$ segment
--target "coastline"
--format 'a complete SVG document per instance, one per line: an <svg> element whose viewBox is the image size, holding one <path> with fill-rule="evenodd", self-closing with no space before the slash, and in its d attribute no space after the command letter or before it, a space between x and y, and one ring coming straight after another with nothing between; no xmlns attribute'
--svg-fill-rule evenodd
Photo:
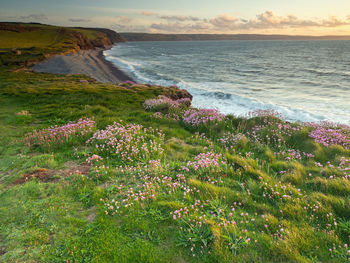
<svg viewBox="0 0 350 263"><path fill-rule="evenodd" d="M106 60L103 54L103 51L107 50L111 47L105 48L98 48L86 50L82 50L77 52L64 55L56 55L34 65L32 68L33 71L42 73L65 74L81 74L89 76L95 79L100 82L105 83L117 83L127 81L134 81L134 80L110 62Z"/></svg>

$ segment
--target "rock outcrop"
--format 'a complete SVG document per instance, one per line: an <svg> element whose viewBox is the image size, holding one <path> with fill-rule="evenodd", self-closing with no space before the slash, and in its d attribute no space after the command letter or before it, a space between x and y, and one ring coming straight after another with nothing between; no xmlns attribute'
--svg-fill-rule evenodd
<svg viewBox="0 0 350 263"><path fill-rule="evenodd" d="M89 29L100 32L106 35L108 39L112 41L112 43L121 42L126 42L126 39L124 38L118 33L110 29L102 28L86 28Z"/></svg>
<svg viewBox="0 0 350 263"><path fill-rule="evenodd" d="M193 97L187 90L178 88L177 86L171 86L166 90L164 94L165 96L170 98L174 100L180 99L183 98L189 98L191 101Z"/></svg>

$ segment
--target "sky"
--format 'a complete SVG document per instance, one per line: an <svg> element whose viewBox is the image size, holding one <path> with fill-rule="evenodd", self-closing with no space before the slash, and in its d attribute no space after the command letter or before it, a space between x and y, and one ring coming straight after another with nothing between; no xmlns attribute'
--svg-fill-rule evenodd
<svg viewBox="0 0 350 263"><path fill-rule="evenodd" d="M118 0L0 0L0 21L39 22L49 24L67 26L98 27L110 28L119 32L177 33L202 33L247 34L277 34L300 35L350 35L350 0L219 0Z"/></svg>

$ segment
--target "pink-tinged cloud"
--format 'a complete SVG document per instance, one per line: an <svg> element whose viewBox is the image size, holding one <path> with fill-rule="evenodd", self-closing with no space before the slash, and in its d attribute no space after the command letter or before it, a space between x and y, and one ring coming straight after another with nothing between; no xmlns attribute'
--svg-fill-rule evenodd
<svg viewBox="0 0 350 263"><path fill-rule="evenodd" d="M256 30L277 29L289 29L318 28L333 28L350 25L350 16L345 19L341 19L337 17L330 17L327 19L301 19L293 15L281 16L277 15L271 11L265 11L264 13L258 14L255 18L249 19L244 19L227 14L221 15L211 19L199 18L188 16L160 16L159 18L168 22L166 23L161 22L159 23L153 23L150 27L153 33L154 31L175 33L182 32L188 33L189 32L228 32Z"/></svg>
<svg viewBox="0 0 350 263"><path fill-rule="evenodd" d="M125 16L118 16L114 17L116 21L116 23L124 24L128 24L132 22L133 20L132 18Z"/></svg>
<svg viewBox="0 0 350 263"><path fill-rule="evenodd" d="M219 28L223 27L225 28L230 27L234 24L238 22L238 19L228 14L224 14L226 15L220 15L213 19L211 19L210 18L209 23L216 27L220 27Z"/></svg>
<svg viewBox="0 0 350 263"><path fill-rule="evenodd" d="M350 25L350 20L344 20L334 17L330 17L329 19L319 20L314 20L300 19L295 16L291 15L285 16L279 16L271 11L265 11L265 12L256 16L256 18L248 20L238 19L229 15L222 15L208 21L217 29L225 31L233 30L252 29L270 29L293 28L316 27L335 27L347 25Z"/></svg>
<svg viewBox="0 0 350 263"><path fill-rule="evenodd" d="M325 20L322 21L322 26L325 27L336 27L346 25L350 25L349 17L348 16L346 21L345 21L338 18L334 16L331 16L329 19Z"/></svg>
<svg viewBox="0 0 350 263"><path fill-rule="evenodd" d="M148 11L142 11L141 14L145 16L151 16L155 15L155 13Z"/></svg>

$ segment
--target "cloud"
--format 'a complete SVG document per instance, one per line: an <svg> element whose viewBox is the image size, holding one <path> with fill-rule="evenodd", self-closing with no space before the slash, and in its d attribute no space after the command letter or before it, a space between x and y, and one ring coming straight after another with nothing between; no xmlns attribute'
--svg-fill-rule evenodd
<svg viewBox="0 0 350 263"><path fill-rule="evenodd" d="M85 23L90 22L91 22L91 19L77 18L70 18L69 21L72 22L87 22Z"/></svg>
<svg viewBox="0 0 350 263"><path fill-rule="evenodd" d="M146 30L148 29L141 25L137 25L137 23L132 23L133 21L133 19L129 17L125 16L117 16L113 18L113 22L110 27L118 32L143 32L148 31Z"/></svg>
<svg viewBox="0 0 350 263"><path fill-rule="evenodd" d="M335 27L347 25L350 25L350 17L348 16L346 21L340 19L334 16L331 16L329 19L325 20L322 21L322 26L325 27Z"/></svg>
<svg viewBox="0 0 350 263"><path fill-rule="evenodd" d="M229 28L233 25L235 25L238 20L238 19L228 14L224 14L226 15L220 15L217 17L213 19L210 19L209 22L214 26L218 28Z"/></svg>
<svg viewBox="0 0 350 263"><path fill-rule="evenodd" d="M115 18L117 23L126 24L127 24L131 22L132 22L133 19L125 16L115 16L117 17L113 17Z"/></svg>
<svg viewBox="0 0 350 263"><path fill-rule="evenodd" d="M215 29L225 31L239 30L260 29L271 29L294 28L317 27L335 27L347 25L350 25L349 19L345 20L340 19L336 17L331 17L327 19L322 20L314 19L316 20L300 19L297 17L292 15L282 16L277 15L271 11L265 11L264 13L256 15L256 17L248 20L236 18L229 15L221 15L208 21L213 25Z"/></svg>
<svg viewBox="0 0 350 263"><path fill-rule="evenodd" d="M197 23L196 23L192 25L191 24L191 29L195 30L196 31L201 31L210 29L210 27L207 22L199 22Z"/></svg>
<svg viewBox="0 0 350 263"><path fill-rule="evenodd" d="M149 31L147 27L141 25L137 25L123 24L118 24L114 23L113 25L112 23L110 27L114 30L118 32L147 32Z"/></svg>
<svg viewBox="0 0 350 263"><path fill-rule="evenodd" d="M350 15L345 19L343 19L333 16L326 19L301 19L292 15L280 16L271 11L266 11L250 19L244 19L227 14L219 15L216 17L211 19L199 18L188 16L159 16L160 19L167 20L167 23L160 22L151 24L150 29L153 32L184 33L197 33L238 32L236 31L242 32L252 30L286 29L325 28L334 28L342 26L350 25Z"/></svg>
<svg viewBox="0 0 350 263"><path fill-rule="evenodd" d="M179 23L173 23L169 24L161 23L154 23L149 27L152 29L158 30L160 31L173 32L177 32L183 29L183 25Z"/></svg>
<svg viewBox="0 0 350 263"><path fill-rule="evenodd" d="M182 32L189 33L187 32L197 33L201 32L206 31L211 28L209 24L204 22L200 22L192 23L193 24L179 22L175 22L173 23L155 23L150 26L152 32L163 32L178 33Z"/></svg>
<svg viewBox="0 0 350 263"><path fill-rule="evenodd" d="M160 16L159 18L171 21L173 20L174 21L197 21L201 20L200 18L191 16L184 16L178 15L170 16L162 15L164 16Z"/></svg>
<svg viewBox="0 0 350 263"><path fill-rule="evenodd" d="M31 15L24 16L20 16L20 19L26 20L37 21L47 20L49 19L45 16L47 15L41 14L29 14Z"/></svg>
<svg viewBox="0 0 350 263"><path fill-rule="evenodd" d="M145 16L151 16L155 15L155 13L147 11L142 11L141 14Z"/></svg>

